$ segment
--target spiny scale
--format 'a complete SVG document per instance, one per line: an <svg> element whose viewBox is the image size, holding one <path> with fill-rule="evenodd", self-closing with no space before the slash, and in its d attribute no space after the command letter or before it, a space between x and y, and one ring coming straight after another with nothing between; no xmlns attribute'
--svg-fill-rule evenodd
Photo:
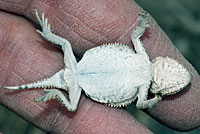
<svg viewBox="0 0 200 134"><path fill-rule="evenodd" d="M103 44L99 46L92 48L85 52L89 53L87 52L93 52L95 50L99 50L97 49L101 50L100 49L108 47L108 46L112 49L121 49L123 51L130 52L134 52L134 49L129 46L126 45L121 43L105 43L107 44Z"/></svg>
<svg viewBox="0 0 200 134"><path fill-rule="evenodd" d="M108 103L104 104L107 106L116 108L125 107L132 103L134 101L131 100L130 102L130 99L128 103L125 103L116 104Z"/></svg>

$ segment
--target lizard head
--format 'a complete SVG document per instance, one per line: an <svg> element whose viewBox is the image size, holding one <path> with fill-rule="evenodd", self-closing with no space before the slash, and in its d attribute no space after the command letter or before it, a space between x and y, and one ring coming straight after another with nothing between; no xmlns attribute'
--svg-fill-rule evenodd
<svg viewBox="0 0 200 134"><path fill-rule="evenodd" d="M189 84L190 80L190 75L186 68L185 68L175 60L171 58L167 57L157 57L152 61L153 63L153 81L152 86L150 91L155 94L160 94L163 96L171 95L176 93L180 91Z"/></svg>

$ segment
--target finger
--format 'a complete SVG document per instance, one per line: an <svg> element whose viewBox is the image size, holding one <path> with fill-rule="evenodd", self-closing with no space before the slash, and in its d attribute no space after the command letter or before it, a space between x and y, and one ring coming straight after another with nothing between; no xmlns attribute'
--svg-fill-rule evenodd
<svg viewBox="0 0 200 134"><path fill-rule="evenodd" d="M63 3L49 3L49 2L41 4L36 2L31 6L39 7L36 5L50 5L48 6L40 6L39 12L44 11L49 20L52 24L52 28L55 33L59 33L64 37L68 39L72 43L74 52L79 56L83 54L86 50L90 48L103 43L114 42L119 42L131 45L130 37L133 27L135 27L135 21L138 13L141 12L140 8L133 2L130 0L120 1L116 0L115 2L107 0L103 1L95 1L95 3L89 3L83 0L78 2L80 3L66 1ZM182 92L176 95L167 98L161 102L158 106L154 108L149 110L150 114L160 121L169 126L179 130L187 130L195 128L200 125L200 120L198 120L200 113L200 105L198 105L199 99L199 92L198 92L200 83L199 76L192 66L188 63L174 47L167 37L154 21L152 21L150 29L145 33L147 35L143 37L144 48L145 47L151 59L152 59L158 56L168 56L178 60L189 70L192 77L191 84ZM8 10L15 12L22 13L23 10L28 8L20 8L16 9ZM28 10L29 12L26 11L26 16L31 16L31 10ZM9 4L8 7L13 5Z"/></svg>
<svg viewBox="0 0 200 134"><path fill-rule="evenodd" d="M57 100L50 101L45 103L41 102L35 103L33 98L38 98L45 94L42 90L34 90L12 91L1 88L4 85L16 85L28 83L51 76L51 75L59 70L63 67L63 56L60 50L56 49L40 37L35 28L22 18L17 17L1 12L0 15L1 20L0 23L0 52L1 65L0 68L0 83L1 87L0 94L0 103L17 113L25 119L34 124L46 132L53 133L83 133L131 133L151 133L149 130L140 124L124 110L110 108L84 98L83 95L78 110L74 113L70 112L59 104Z"/></svg>

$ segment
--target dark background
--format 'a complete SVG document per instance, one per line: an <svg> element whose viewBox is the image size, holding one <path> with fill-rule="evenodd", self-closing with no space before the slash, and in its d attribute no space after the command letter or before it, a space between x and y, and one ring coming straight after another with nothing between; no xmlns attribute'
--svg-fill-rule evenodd
<svg viewBox="0 0 200 134"><path fill-rule="evenodd" d="M151 14L160 26L166 33L175 45L181 52L190 63L195 67L198 72L200 72L200 14L200 0L135 0L138 4ZM11 134L45 134L43 132L33 126L22 119L14 113L8 110L2 106L0 106L0 132ZM128 111L130 111L136 119L150 129L153 133L160 134L160 133L165 134L195 134L200 133L200 128L189 132L180 132L174 131L166 127L154 120L143 112L134 108L136 107L132 105L127 107Z"/></svg>

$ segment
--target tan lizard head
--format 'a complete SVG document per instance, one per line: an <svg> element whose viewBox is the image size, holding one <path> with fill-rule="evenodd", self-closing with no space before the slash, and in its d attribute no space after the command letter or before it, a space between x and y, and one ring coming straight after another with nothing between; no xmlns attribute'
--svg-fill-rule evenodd
<svg viewBox="0 0 200 134"><path fill-rule="evenodd" d="M180 64L175 60L171 58L167 57L157 57L152 61L153 65L153 71L154 69L153 76L154 76L153 81L152 87L150 91L155 94L160 94L163 96L171 95L176 93L180 91L185 87L187 86L190 81L190 75L188 71Z"/></svg>

